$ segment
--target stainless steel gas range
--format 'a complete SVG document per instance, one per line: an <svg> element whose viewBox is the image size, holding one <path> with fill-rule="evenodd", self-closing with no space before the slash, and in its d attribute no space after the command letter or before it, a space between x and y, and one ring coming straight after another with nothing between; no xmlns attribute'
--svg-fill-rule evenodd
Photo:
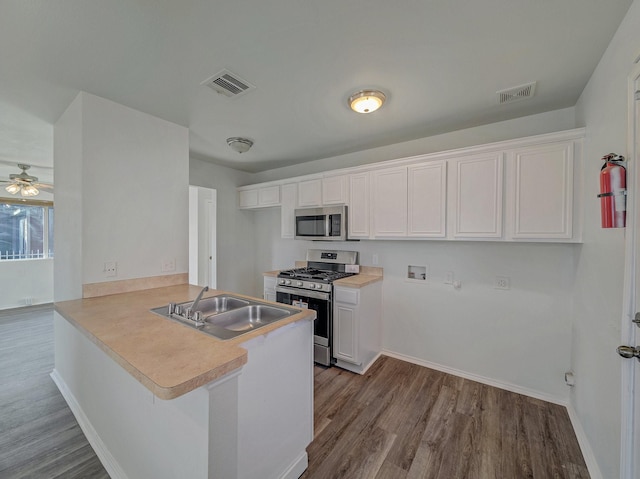
<svg viewBox="0 0 640 479"><path fill-rule="evenodd" d="M325 366L330 366L332 361L333 295L333 281L355 274L352 270L352 266L358 264L358 252L350 251L320 250L307 250L307 267L281 271L278 275L276 290L277 302L304 308L314 309L318 315L314 323L314 361Z"/></svg>

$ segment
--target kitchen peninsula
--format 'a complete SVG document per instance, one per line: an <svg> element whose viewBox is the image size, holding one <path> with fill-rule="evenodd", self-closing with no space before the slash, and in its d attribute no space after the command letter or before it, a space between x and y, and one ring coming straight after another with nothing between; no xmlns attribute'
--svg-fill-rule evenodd
<svg viewBox="0 0 640 479"><path fill-rule="evenodd" d="M230 340L222 341L148 311L171 301L178 303L193 300L202 288L186 284L85 299L60 302L55 304L55 369L52 376L77 418L94 449L112 477L119 478L297 478L307 467L306 448L313 436L312 322L316 312L305 310ZM211 290L203 298L224 293Z"/></svg>

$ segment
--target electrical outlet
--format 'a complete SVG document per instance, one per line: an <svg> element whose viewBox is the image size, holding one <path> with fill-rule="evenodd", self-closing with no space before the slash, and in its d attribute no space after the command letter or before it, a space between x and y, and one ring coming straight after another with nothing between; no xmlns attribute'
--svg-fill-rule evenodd
<svg viewBox="0 0 640 479"><path fill-rule="evenodd" d="M451 271L447 271L445 274L444 284L453 284L454 278L454 273Z"/></svg>
<svg viewBox="0 0 640 479"><path fill-rule="evenodd" d="M162 261L161 270L163 272L170 272L175 271L176 266L175 259L166 259Z"/></svg>
<svg viewBox="0 0 640 479"><path fill-rule="evenodd" d="M377 265L379 263L379 259L378 254L373 254L372 257L372 263L373 265Z"/></svg>
<svg viewBox="0 0 640 479"><path fill-rule="evenodd" d="M510 288L510 278L505 276L496 276L495 279L494 288L496 289L509 290Z"/></svg>
<svg viewBox="0 0 640 479"><path fill-rule="evenodd" d="M113 277L117 276L117 263L115 262L105 262L104 265L104 272L106 277Z"/></svg>

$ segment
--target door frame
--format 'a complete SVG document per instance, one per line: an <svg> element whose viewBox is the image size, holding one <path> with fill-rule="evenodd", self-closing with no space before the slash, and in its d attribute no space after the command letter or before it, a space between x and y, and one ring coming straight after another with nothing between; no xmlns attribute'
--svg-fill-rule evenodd
<svg viewBox="0 0 640 479"><path fill-rule="evenodd" d="M627 149L627 222L625 232L625 263L623 301L621 324L621 345L636 345L639 338L638 329L632 321L638 308L638 300L636 279L640 271L640 255L637 228L640 223L640 196L637 191L640 181L637 174L640 170L636 167L639 156L640 130L640 100L636 100L636 91L640 91L640 64L636 64L628 78L628 120ZM621 442L620 475L621 479L640 479L640 461L635 450L636 444L640 444L640 400L637 396L637 391L640 387L638 380L640 373L635 359L621 361Z"/></svg>

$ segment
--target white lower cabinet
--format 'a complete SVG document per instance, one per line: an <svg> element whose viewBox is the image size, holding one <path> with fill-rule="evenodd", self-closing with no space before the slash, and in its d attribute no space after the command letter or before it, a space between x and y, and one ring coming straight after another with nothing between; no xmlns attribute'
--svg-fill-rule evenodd
<svg viewBox="0 0 640 479"><path fill-rule="evenodd" d="M263 298L266 300L276 302L276 291L277 277L265 276L264 279L264 287Z"/></svg>
<svg viewBox="0 0 640 479"><path fill-rule="evenodd" d="M382 296L382 280L360 288L353 288L334 285L333 326L333 356L336 360L336 366L361 374L367 370L379 355L382 349L381 324Z"/></svg>

